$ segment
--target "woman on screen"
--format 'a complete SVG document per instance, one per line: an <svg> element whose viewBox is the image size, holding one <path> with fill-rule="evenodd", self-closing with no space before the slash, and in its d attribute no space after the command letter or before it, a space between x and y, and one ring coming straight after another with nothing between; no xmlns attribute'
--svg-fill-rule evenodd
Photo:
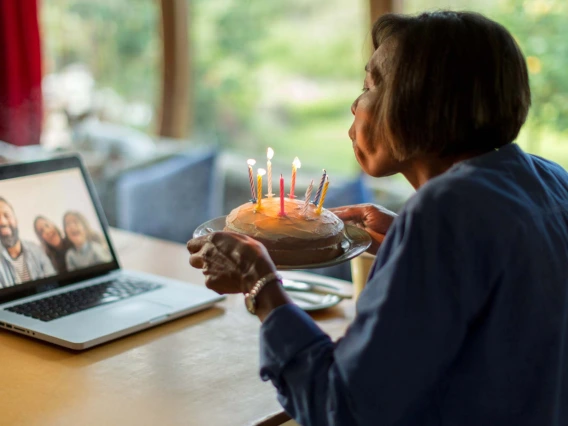
<svg viewBox="0 0 568 426"><path fill-rule="evenodd" d="M61 231L55 224L55 223L45 217L40 215L35 218L34 223L34 229L38 239L56 271L60 274L66 272L67 272L66 255L69 250L72 246L71 242L65 237Z"/></svg>
<svg viewBox="0 0 568 426"><path fill-rule="evenodd" d="M80 269L102 263L110 262L112 259L109 249L102 242L101 237L92 231L86 219L81 213L74 211L70 211L64 214L63 223L66 238L68 238L72 245L71 249L66 254L66 266L69 271Z"/></svg>

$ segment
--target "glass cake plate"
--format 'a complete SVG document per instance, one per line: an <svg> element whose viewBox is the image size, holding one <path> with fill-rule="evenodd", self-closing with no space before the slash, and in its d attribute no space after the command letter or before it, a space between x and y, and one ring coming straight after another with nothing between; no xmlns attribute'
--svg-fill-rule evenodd
<svg viewBox="0 0 568 426"><path fill-rule="evenodd" d="M331 266L343 263L356 257L363 253L371 244L371 239L367 232L355 226L346 224L343 233L344 237L341 246L343 250L337 257L323 262L298 265L276 265L279 270L292 270L318 268ZM194 233L194 238L203 236L213 232L223 231L226 220L226 216L222 216L206 222L197 227Z"/></svg>

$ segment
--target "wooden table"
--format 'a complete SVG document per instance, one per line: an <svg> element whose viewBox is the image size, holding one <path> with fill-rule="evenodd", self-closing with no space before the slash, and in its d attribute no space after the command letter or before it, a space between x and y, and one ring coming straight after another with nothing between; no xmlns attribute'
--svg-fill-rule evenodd
<svg viewBox="0 0 568 426"><path fill-rule="evenodd" d="M18 426L113 425L215 426L263 424L278 424L272 416L282 411L271 383L262 382L259 377L258 331L260 324L257 318L246 312L241 295L232 295L213 308L82 352L75 352L0 330L0 424ZM149 272L200 284L204 282L201 273L188 265L188 254L184 246L112 229L112 237L123 267ZM320 326L334 338L341 336L354 314L353 303L345 300L338 305L314 315Z"/></svg>

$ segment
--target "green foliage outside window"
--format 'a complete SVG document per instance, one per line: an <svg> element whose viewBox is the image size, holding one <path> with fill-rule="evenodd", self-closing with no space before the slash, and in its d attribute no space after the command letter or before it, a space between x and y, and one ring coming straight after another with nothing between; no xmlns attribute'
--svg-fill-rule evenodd
<svg viewBox="0 0 568 426"><path fill-rule="evenodd" d="M306 167L325 168L349 175L358 171L347 132L352 120L350 105L360 91L364 74L363 67L370 54L366 0L289 0L283 3L260 0L192 0L190 8L190 31L196 138L260 159L269 145L280 155L292 158L297 154ZM59 0L55 2L42 2L42 19L47 68L57 70L76 61L85 62L94 73L97 88L111 87L123 100L142 102L154 108L158 99L161 68L158 1ZM530 73L533 102L528 122L519 138L520 144L530 151L555 160L568 167L568 22L568 7L563 0L452 0L405 0L407 12L446 7L477 10L499 21L512 32L526 55ZM151 121L143 130L154 132L156 123Z"/></svg>

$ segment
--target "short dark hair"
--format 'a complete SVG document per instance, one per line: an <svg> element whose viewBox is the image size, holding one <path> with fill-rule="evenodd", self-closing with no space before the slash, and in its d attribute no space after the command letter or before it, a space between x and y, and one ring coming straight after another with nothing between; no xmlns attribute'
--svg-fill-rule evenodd
<svg viewBox="0 0 568 426"><path fill-rule="evenodd" d="M465 12L438 11L412 16L388 14L378 19L371 30L375 50L390 37L395 41L394 55L389 60L389 73L375 110L377 130L384 134L394 157L401 161L425 154L447 156L476 151L491 151L514 141L526 119L531 101L526 63L519 47L509 32L501 25L477 13Z"/></svg>

